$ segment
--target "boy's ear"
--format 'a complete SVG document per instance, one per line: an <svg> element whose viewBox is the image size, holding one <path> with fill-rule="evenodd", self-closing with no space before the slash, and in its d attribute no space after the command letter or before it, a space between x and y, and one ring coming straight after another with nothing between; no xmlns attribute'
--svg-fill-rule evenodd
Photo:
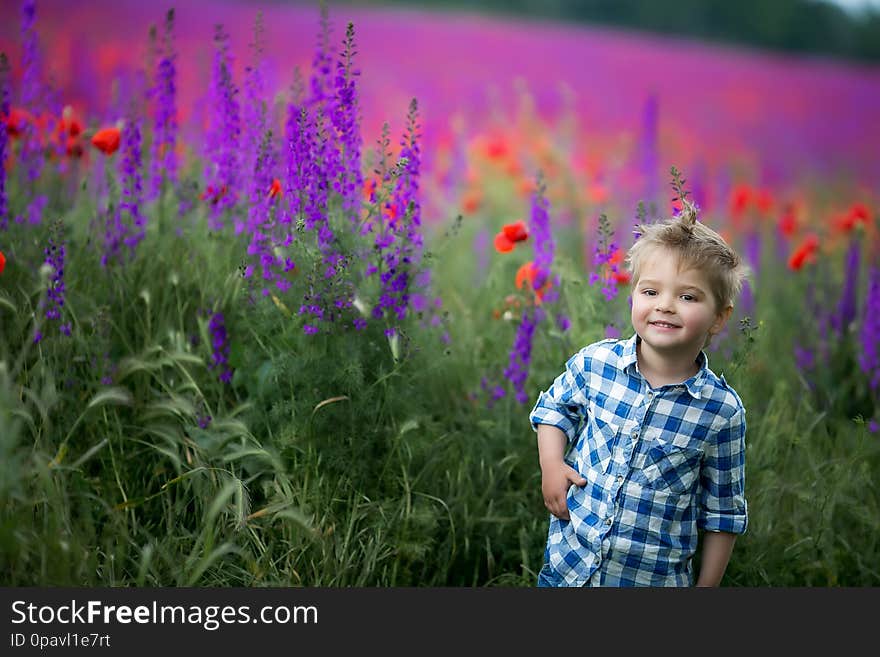
<svg viewBox="0 0 880 657"><path fill-rule="evenodd" d="M709 331L710 335L715 335L721 331L731 316L733 309L733 305L728 305L717 313L716 319Z"/></svg>

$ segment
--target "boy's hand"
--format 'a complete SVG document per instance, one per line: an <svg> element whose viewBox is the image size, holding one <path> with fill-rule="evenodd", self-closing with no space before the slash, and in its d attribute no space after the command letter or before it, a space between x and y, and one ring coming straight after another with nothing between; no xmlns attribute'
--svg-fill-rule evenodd
<svg viewBox="0 0 880 657"><path fill-rule="evenodd" d="M556 517L563 520L569 520L569 513L567 503L567 491L572 483L582 487L587 483L586 479L564 461L560 460L542 467L542 492L545 506Z"/></svg>

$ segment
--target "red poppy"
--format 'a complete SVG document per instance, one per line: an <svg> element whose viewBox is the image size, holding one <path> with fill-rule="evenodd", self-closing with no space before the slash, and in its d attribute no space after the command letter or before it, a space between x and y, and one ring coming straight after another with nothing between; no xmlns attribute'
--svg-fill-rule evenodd
<svg viewBox="0 0 880 657"><path fill-rule="evenodd" d="M495 236L494 245L497 251L503 253L509 252L513 250L515 245L502 231Z"/></svg>
<svg viewBox="0 0 880 657"><path fill-rule="evenodd" d="M280 197L283 196L283 192L280 180L276 178L272 182L268 194L269 198L275 198L276 196Z"/></svg>
<svg viewBox="0 0 880 657"><path fill-rule="evenodd" d="M864 204L856 203L850 207L848 213L837 215L832 221L834 229L843 233L850 233L859 223L866 227L870 224L870 216L867 208Z"/></svg>
<svg viewBox="0 0 880 657"><path fill-rule="evenodd" d="M866 224L870 222L870 214L867 206L861 203L856 203L851 206L849 213L854 221L860 221Z"/></svg>
<svg viewBox="0 0 880 657"><path fill-rule="evenodd" d="M6 264L6 258L2 251L0 251L0 274L2 274L5 268Z"/></svg>
<svg viewBox="0 0 880 657"><path fill-rule="evenodd" d="M115 127L108 127L100 130L95 133L90 142L97 148L107 155L111 155L119 148L121 135L119 128Z"/></svg>
<svg viewBox="0 0 880 657"><path fill-rule="evenodd" d="M504 225L502 229L505 236L512 242L518 242L527 240L528 236L528 230L524 221L521 220L514 223Z"/></svg>
<svg viewBox="0 0 880 657"><path fill-rule="evenodd" d="M806 263L815 261L815 255L819 245L818 237L810 233L792 254L788 262L788 267L795 271L800 270Z"/></svg>
<svg viewBox="0 0 880 657"><path fill-rule="evenodd" d="M731 213L734 215L741 215L746 209L751 201L752 191L748 185L740 184L733 189L731 196Z"/></svg>
<svg viewBox="0 0 880 657"><path fill-rule="evenodd" d="M27 123L32 121L32 115L28 112L20 108L12 107L8 115L4 117L8 134L12 137L20 136L24 129Z"/></svg>
<svg viewBox="0 0 880 657"><path fill-rule="evenodd" d="M499 233L495 236L494 243L496 250L503 253L509 252L515 247L515 243L528 240L528 230L525 222L520 220L514 223L504 225Z"/></svg>
<svg viewBox="0 0 880 657"><path fill-rule="evenodd" d="M486 154L489 159L496 160L500 160L507 157L510 151L508 144L503 137L499 136L491 139L486 145Z"/></svg>

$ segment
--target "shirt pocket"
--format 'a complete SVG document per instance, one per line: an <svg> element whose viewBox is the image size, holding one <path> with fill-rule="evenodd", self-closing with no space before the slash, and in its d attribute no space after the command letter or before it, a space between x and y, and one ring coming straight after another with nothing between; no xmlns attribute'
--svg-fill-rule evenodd
<svg viewBox="0 0 880 657"><path fill-rule="evenodd" d="M589 434L582 450L582 459L584 464L603 473L607 473L612 461L612 455L618 439L620 428L618 424L607 421L595 415L588 430Z"/></svg>
<svg viewBox="0 0 880 657"><path fill-rule="evenodd" d="M644 463L638 475L642 483L655 490L679 494L687 493L693 488L699 473L699 464L703 453L698 449L683 447L670 443L657 442L646 451Z"/></svg>

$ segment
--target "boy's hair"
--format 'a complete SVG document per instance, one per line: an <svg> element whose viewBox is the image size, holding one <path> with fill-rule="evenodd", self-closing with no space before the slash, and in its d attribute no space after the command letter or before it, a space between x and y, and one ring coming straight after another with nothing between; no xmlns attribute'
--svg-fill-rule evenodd
<svg viewBox="0 0 880 657"><path fill-rule="evenodd" d="M641 267L647 255L658 247L665 247L678 255L680 267L697 269L707 276L718 310L733 305L750 271L738 253L716 232L698 221L696 207L685 199L682 211L678 216L649 224L642 224L637 229L638 237L626 255L626 262L632 274L632 286L636 285L639 279Z"/></svg>

